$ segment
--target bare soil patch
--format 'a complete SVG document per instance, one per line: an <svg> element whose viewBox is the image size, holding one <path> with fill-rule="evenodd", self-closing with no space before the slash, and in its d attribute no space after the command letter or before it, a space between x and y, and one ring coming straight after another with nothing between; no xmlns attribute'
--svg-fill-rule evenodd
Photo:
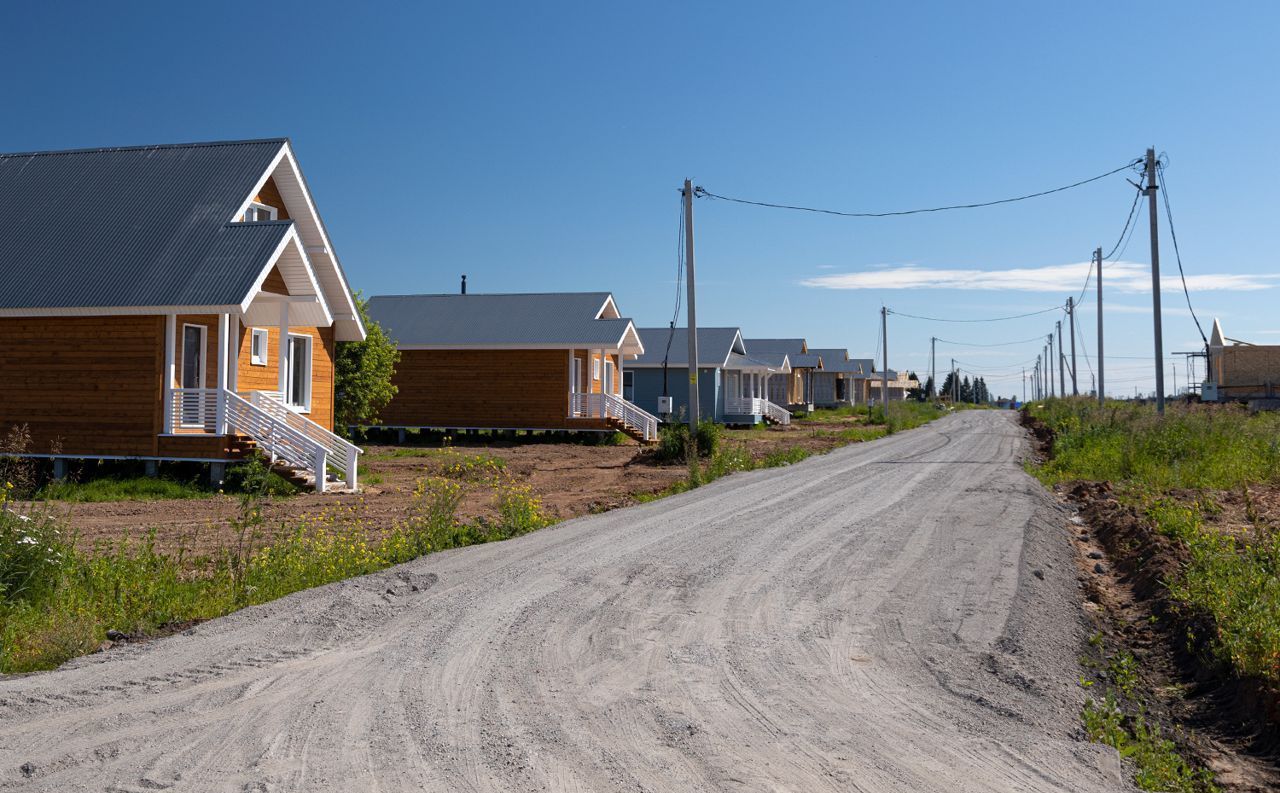
<svg viewBox="0 0 1280 793"><path fill-rule="evenodd" d="M425 477L440 474L459 458L487 456L500 459L507 482L530 487L551 517L562 520L634 504L640 497L662 491L688 474L684 464L658 464L651 449L632 443L620 446L588 445L581 443L510 440L487 436L457 436L448 447L366 445L360 473L366 483L360 493L307 494L269 500L262 505L263 520L255 536L244 540L264 545L304 520L339 513L361 522L374 535L390 529L409 507L416 484ZM212 554L243 541L231 523L241 509L240 499L227 494L202 499L84 503L51 503L48 507L63 515L83 548L95 548L125 539L136 540L152 532L158 547L175 552L181 549L192 558ZM725 442L743 445L757 460L779 450L799 447L818 454L849 443L838 432L862 424L862 417L838 417L827 420L749 430L729 430ZM493 516L493 487L481 481L463 481L466 494L459 515L466 518Z"/></svg>

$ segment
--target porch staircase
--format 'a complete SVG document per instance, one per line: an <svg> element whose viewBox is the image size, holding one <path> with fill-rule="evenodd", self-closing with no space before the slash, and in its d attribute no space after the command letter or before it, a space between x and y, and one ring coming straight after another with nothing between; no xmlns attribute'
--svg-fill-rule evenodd
<svg viewBox="0 0 1280 793"><path fill-rule="evenodd" d="M791 421L791 413L785 409L767 399L756 397L728 397L726 401L725 410L728 414L738 416L759 416L767 423L778 425L789 425Z"/></svg>
<svg viewBox="0 0 1280 793"><path fill-rule="evenodd" d="M607 427L624 433L641 443L652 444L658 441L658 418L632 403L614 394L586 393L572 393L571 398L571 418L599 418Z"/></svg>
<svg viewBox="0 0 1280 793"><path fill-rule="evenodd" d="M291 480L322 493L335 486L354 491L358 485L358 458L362 450L290 408L279 392L253 391L248 400L227 389L171 389L172 427L230 436L228 449L234 453L246 454L259 450L268 457L273 467Z"/></svg>

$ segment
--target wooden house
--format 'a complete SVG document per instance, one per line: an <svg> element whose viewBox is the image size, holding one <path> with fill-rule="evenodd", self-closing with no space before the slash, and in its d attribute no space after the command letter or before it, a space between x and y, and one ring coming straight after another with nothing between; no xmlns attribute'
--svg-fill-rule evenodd
<svg viewBox="0 0 1280 793"><path fill-rule="evenodd" d="M773 402L793 411L809 411L813 409L813 373L821 367L821 357L810 350L804 338L755 338L744 341L753 356L768 356L787 355L790 371L786 377L771 378L768 397Z"/></svg>
<svg viewBox="0 0 1280 793"><path fill-rule="evenodd" d="M769 362L749 354L738 328L719 327L715 328L698 328L698 397L700 418L737 426L767 423L789 424L791 416L787 410L769 399L771 380L776 377L785 378L790 375L790 365L785 354ZM678 421L688 415L690 373L687 328L640 328L639 333L646 350L631 366L631 379L628 385L636 402L648 409L659 410L659 397L668 396L672 402L671 418Z"/></svg>
<svg viewBox="0 0 1280 793"><path fill-rule="evenodd" d="M848 383L847 388L851 396L851 403L855 405L865 405L870 403L871 397L871 384L875 374L875 367L874 360L869 358L851 358L841 366L845 371L845 377Z"/></svg>
<svg viewBox="0 0 1280 793"><path fill-rule="evenodd" d="M812 401L815 406L821 408L833 408L855 404L855 378L863 373L862 365L858 360L849 358L847 348L811 348L810 353L819 357L821 367L811 373L812 383Z"/></svg>
<svg viewBox="0 0 1280 793"><path fill-rule="evenodd" d="M227 464L257 447L277 462L310 475L322 491L333 470L355 488L359 449L333 434L335 344L365 337L346 279L287 139L0 154L0 262L6 285L0 292L0 432L24 425L32 438L25 454L55 459L55 473L63 472L67 458L126 459L206 462L217 480Z"/></svg>
<svg viewBox="0 0 1280 793"><path fill-rule="evenodd" d="M504 430L623 431L644 442L657 440L657 418L623 398L623 382L629 372L627 362L645 352L632 320L623 318L609 292L524 294L433 294L372 297L366 309L396 343L402 355L393 380L399 392L380 413L380 424L393 428L471 429Z"/></svg>

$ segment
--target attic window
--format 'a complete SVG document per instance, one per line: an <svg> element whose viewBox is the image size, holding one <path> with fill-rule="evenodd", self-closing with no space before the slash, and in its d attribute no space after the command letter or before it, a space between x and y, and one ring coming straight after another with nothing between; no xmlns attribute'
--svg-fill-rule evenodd
<svg viewBox="0 0 1280 793"><path fill-rule="evenodd" d="M278 210L274 207L254 202L250 204L246 210L244 218L246 222L273 221L277 220L277 216Z"/></svg>

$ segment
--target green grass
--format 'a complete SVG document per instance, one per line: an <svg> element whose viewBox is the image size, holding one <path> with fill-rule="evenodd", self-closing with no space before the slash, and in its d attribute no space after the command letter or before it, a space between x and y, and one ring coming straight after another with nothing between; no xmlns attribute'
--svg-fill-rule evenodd
<svg viewBox="0 0 1280 793"><path fill-rule="evenodd" d="M1204 768L1197 768L1188 763L1179 751L1175 743L1162 735L1158 728L1150 724L1142 713L1127 714L1122 710L1119 699L1109 691L1101 701L1087 700L1081 715L1090 741L1113 746L1119 754L1134 766L1134 784L1141 790L1177 793L1209 793L1219 790L1210 771Z"/></svg>
<svg viewBox="0 0 1280 793"><path fill-rule="evenodd" d="M164 478L140 476L124 478L100 478L82 482L58 481L49 482L34 495L37 500L47 500L84 503L135 500L145 501L168 499L187 499L206 498L216 493L207 487L191 482L182 482Z"/></svg>
<svg viewBox="0 0 1280 793"><path fill-rule="evenodd" d="M1249 484L1276 484L1280 479L1280 415L1269 413L1252 414L1236 406L1169 406L1162 420L1150 406L1110 402L1105 407L1086 399L1059 399L1037 404L1032 411L1056 432L1051 459L1034 471L1047 485L1078 479L1112 482L1118 498L1141 509L1160 532L1184 543L1191 559L1182 572L1167 583L1170 595L1192 612L1212 617L1213 636L1188 638L1206 639L1212 655L1237 674L1256 677L1273 686L1280 685L1280 534L1260 525L1232 537L1205 526L1206 515L1216 510L1214 491L1246 491Z"/></svg>
<svg viewBox="0 0 1280 793"><path fill-rule="evenodd" d="M506 539L549 525L552 521L528 489L501 483L494 491L497 520L461 521L456 514L463 487L454 480L437 477L422 481L404 518L387 533L374 533L353 510L331 512L297 522L287 535L265 546L256 541L261 515L256 497L244 500L240 517L233 521L239 540L209 557L189 559L182 550L170 554L156 548L153 535L81 551L57 520L42 513L26 519L4 508L8 490L0 491L0 674L48 669L98 648L110 628L139 638L278 598L292 592L375 571L438 550Z"/></svg>

